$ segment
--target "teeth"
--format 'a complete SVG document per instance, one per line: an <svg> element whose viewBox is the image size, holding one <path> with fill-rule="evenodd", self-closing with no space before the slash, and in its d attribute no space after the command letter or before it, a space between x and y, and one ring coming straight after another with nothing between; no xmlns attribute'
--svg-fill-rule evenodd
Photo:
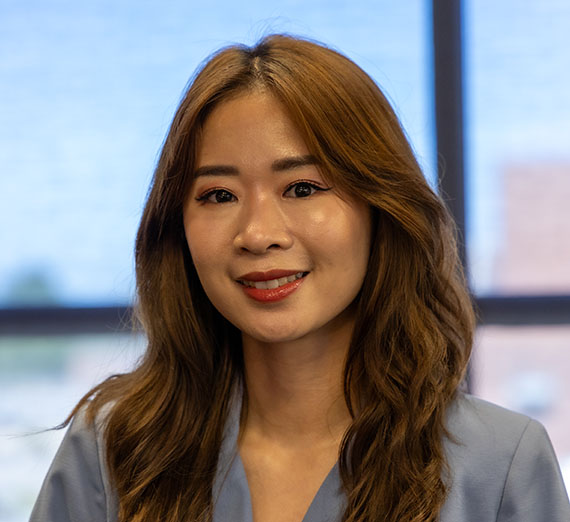
<svg viewBox="0 0 570 522"><path fill-rule="evenodd" d="M241 283L249 287L260 289L272 289L277 288L286 284L294 281L299 278L303 277L303 272L299 272L299 273L285 277L264 281L255 281L242 280Z"/></svg>

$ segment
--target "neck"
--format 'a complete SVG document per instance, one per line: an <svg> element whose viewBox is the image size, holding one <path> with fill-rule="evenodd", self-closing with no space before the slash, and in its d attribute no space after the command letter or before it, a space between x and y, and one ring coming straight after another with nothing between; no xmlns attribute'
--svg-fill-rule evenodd
<svg viewBox="0 0 570 522"><path fill-rule="evenodd" d="M352 331L352 323L328 330L326 334L308 336L294 341L271 344L260 342L244 334L243 343L245 370L245 379L248 397L248 407L244 430L250 435L287 446L300 445L338 444L351 420L344 398L343 387L343 367Z"/></svg>

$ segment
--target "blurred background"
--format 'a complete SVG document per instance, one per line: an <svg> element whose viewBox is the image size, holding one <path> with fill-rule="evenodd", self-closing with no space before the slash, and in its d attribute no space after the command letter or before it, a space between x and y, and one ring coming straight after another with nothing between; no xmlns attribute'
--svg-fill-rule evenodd
<svg viewBox="0 0 570 522"><path fill-rule="evenodd" d="M101 0L2 0L0 9L0 522L25 522L62 434L60 430L31 434L59 424L84 392L108 375L132 368L144 348L144 338L128 330L128 310L134 291L132 250L137 225L158 152L185 85L200 62L218 47L235 42L251 44L268 32L288 32L317 39L344 52L372 76L394 104L430 183L443 192L457 218L469 280L481 316L469 381L474 394L537 418L547 427L561 463L567 486L570 482L570 100L570 3L564 0L454 0L363 1L299 0L228 2Z"/></svg>

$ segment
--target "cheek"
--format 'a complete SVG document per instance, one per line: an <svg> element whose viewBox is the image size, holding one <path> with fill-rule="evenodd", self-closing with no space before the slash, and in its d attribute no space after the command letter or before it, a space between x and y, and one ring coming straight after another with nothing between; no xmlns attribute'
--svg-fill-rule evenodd
<svg viewBox="0 0 570 522"><path fill-rule="evenodd" d="M350 205L340 200L336 206L328 211L322 213L309 222L307 229L311 234L315 244L323 254L328 256L330 262L343 267L348 268L352 271L356 270L360 271L366 268L370 251L371 233L371 215L368 208L362 205Z"/></svg>

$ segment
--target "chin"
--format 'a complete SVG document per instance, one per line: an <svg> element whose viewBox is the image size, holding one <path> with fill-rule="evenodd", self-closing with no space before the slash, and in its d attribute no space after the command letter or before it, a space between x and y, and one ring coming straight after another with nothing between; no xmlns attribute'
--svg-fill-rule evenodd
<svg viewBox="0 0 570 522"><path fill-rule="evenodd" d="M306 332L302 330L293 329L288 325L276 328L273 324L271 327L263 328L259 327L253 328L240 328L245 335L259 342L270 344L282 343L294 341L298 340L306 335Z"/></svg>

